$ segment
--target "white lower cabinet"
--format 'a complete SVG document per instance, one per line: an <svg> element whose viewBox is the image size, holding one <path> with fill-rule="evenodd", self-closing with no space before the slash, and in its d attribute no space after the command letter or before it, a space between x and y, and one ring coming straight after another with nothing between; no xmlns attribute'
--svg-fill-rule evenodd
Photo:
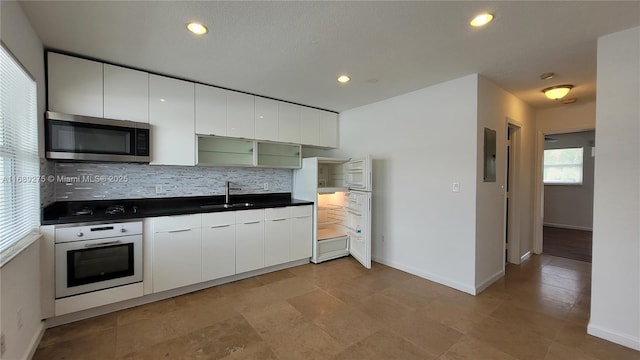
<svg viewBox="0 0 640 360"><path fill-rule="evenodd" d="M313 228L312 211L312 206L299 206L297 207L291 207L291 232L290 255L290 261L300 260L312 257L312 232Z"/></svg>
<svg viewBox="0 0 640 360"><path fill-rule="evenodd" d="M220 213L214 213L202 214L202 281L208 281L236 274L236 235L235 212L222 212Z"/></svg>
<svg viewBox="0 0 640 360"><path fill-rule="evenodd" d="M218 212L201 214L169 216L152 218L151 260L153 292L159 292L193 284L222 278L292 261L311 258L312 236L312 206L292 206L288 207Z"/></svg>
<svg viewBox="0 0 640 360"><path fill-rule="evenodd" d="M265 209L265 266L270 266L288 262L290 258L291 228L290 210L289 206L284 208Z"/></svg>
<svg viewBox="0 0 640 360"><path fill-rule="evenodd" d="M201 250L201 217L199 213L195 215L183 215L154 218L153 259L153 291L158 292L201 282L202 265Z"/></svg>
<svg viewBox="0 0 640 360"><path fill-rule="evenodd" d="M240 273L258 269L265 266L265 261L264 256L265 252L264 245L264 210L245 210L236 212L236 273Z"/></svg>

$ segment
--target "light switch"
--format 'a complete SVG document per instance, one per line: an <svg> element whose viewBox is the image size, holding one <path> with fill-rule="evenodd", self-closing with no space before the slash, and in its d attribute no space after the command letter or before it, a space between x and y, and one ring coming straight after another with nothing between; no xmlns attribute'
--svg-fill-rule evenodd
<svg viewBox="0 0 640 360"><path fill-rule="evenodd" d="M457 182L453 182L452 185L452 192L457 193L461 192L460 191L460 184Z"/></svg>

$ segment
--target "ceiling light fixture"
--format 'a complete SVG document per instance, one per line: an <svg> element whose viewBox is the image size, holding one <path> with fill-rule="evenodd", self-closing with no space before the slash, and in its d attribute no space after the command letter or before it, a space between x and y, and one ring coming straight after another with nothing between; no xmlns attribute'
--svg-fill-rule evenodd
<svg viewBox="0 0 640 360"><path fill-rule="evenodd" d="M480 27L485 25L492 21L494 17L494 15L490 13L483 13L478 15L471 20L470 25L474 27Z"/></svg>
<svg viewBox="0 0 640 360"><path fill-rule="evenodd" d="M561 102L564 104L572 104L576 102L577 102L578 99L576 98L568 98L570 99L566 99Z"/></svg>
<svg viewBox="0 0 640 360"><path fill-rule="evenodd" d="M338 82L342 83L346 83L350 81L352 79L348 76L346 75L342 75L337 78L337 79Z"/></svg>
<svg viewBox="0 0 640 360"><path fill-rule="evenodd" d="M541 91L550 99L555 100L556 100L560 99L567 95L569 91L575 86L566 84L564 85L559 85L546 88Z"/></svg>
<svg viewBox="0 0 640 360"><path fill-rule="evenodd" d="M197 35L202 35L207 34L208 30L206 26L200 23L194 22L192 22L187 24L187 29L193 33Z"/></svg>

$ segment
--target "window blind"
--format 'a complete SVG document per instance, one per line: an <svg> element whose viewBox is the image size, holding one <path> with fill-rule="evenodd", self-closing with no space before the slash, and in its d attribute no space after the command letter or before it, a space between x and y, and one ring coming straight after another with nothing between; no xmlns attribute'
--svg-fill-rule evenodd
<svg viewBox="0 0 640 360"><path fill-rule="evenodd" d="M34 230L39 226L39 198L40 186L37 123L37 106L36 83L14 58L4 46L0 46L0 255L5 259L7 249Z"/></svg>

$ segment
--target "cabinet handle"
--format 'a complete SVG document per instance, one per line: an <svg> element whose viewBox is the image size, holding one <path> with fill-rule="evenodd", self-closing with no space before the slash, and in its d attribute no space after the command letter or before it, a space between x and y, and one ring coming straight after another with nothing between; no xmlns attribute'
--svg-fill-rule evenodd
<svg viewBox="0 0 640 360"><path fill-rule="evenodd" d="M246 222L242 224L256 224L262 222L260 221L253 221L251 222Z"/></svg>
<svg viewBox="0 0 640 360"><path fill-rule="evenodd" d="M304 215L306 216L297 216L294 218L301 219L312 217L309 215Z"/></svg>
<svg viewBox="0 0 640 360"><path fill-rule="evenodd" d="M211 228L222 228L232 226L228 224L226 225L221 225L211 226Z"/></svg>
<svg viewBox="0 0 640 360"><path fill-rule="evenodd" d="M186 229L181 229L169 230L166 232L171 233L184 232L192 230L188 228Z"/></svg>
<svg viewBox="0 0 640 360"><path fill-rule="evenodd" d="M122 242L118 240L114 240L116 241L110 241L93 244L89 244L85 245L85 248L89 248L100 247L118 244Z"/></svg>
<svg viewBox="0 0 640 360"><path fill-rule="evenodd" d="M275 222L278 221L283 221L288 219L285 218L281 218L283 219L276 219L270 220Z"/></svg>

